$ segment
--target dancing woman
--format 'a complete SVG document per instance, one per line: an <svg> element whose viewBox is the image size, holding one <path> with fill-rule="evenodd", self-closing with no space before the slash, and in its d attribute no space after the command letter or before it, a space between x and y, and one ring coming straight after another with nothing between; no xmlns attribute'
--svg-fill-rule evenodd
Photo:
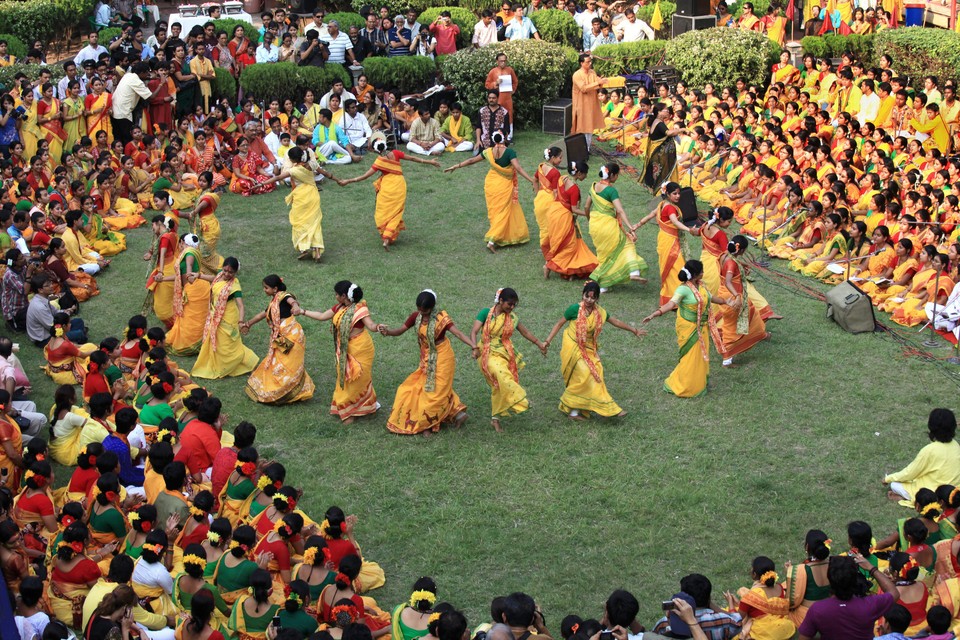
<svg viewBox="0 0 960 640"><path fill-rule="evenodd" d="M771 337L765 327L765 323L747 292L750 286L743 277L741 268L736 258L744 254L748 246L748 239L742 235L735 235L728 244L725 253L719 258L721 280L719 295L728 299L732 303L722 307L717 315L719 334L723 341L717 346L724 358L723 367L732 366L734 356L748 350L760 342Z"/></svg>
<svg viewBox="0 0 960 640"><path fill-rule="evenodd" d="M663 188L664 199L657 208L641 220L632 230L640 227L655 218L659 228L657 239L657 248L661 282L660 293L660 301L663 305L670 299L680 282L678 275L685 261L682 251L679 231L687 232L696 235L700 232L681 223L682 214L678 206L682 188L675 182L669 182Z"/></svg>
<svg viewBox="0 0 960 640"><path fill-rule="evenodd" d="M216 277L205 274L193 275L193 279L200 278L212 283L210 309L203 335L203 343L191 375L198 378L216 379L247 374L256 367L259 359L253 351L243 345L240 328L244 320L244 309L241 286L236 276L239 269L239 263L236 258L229 257L224 260L223 268Z"/></svg>
<svg viewBox="0 0 960 640"><path fill-rule="evenodd" d="M677 162L677 148L675 142L675 136L687 131L681 128L669 128L667 122L672 116L671 104L666 103L659 103L654 107L653 114L649 120L647 142L644 154L644 166L642 182L651 192L657 192L666 181L678 181L679 177L676 172Z"/></svg>
<svg viewBox="0 0 960 640"><path fill-rule="evenodd" d="M703 265L699 260L691 260L680 270L679 279L681 283L668 301L642 320L646 323L677 308L676 330L679 349L679 362L664 383L665 390L679 397L695 397L705 392L709 373L709 336L703 325L711 324L710 303L729 304L728 300L710 294L702 283Z"/></svg>
<svg viewBox="0 0 960 640"><path fill-rule="evenodd" d="M565 326L561 351L561 372L564 380L565 390L560 400L559 409L575 420L583 420L593 413L606 417L626 415L609 394L605 385L603 366L599 357L599 336L606 323L640 337L646 335L646 331L632 327L608 314L598 303L602 291L598 283L589 280L583 287L581 301L568 307L563 316L555 325L544 343L545 350L560 330Z"/></svg>
<svg viewBox="0 0 960 640"><path fill-rule="evenodd" d="M558 199L558 183L562 175L558 169L563 157L563 151L558 147L554 146L544 150L545 161L538 166L536 173L536 194L534 200L534 213L539 229L540 246L547 264L552 256L549 243L549 212L552 206ZM543 271L548 274L546 263Z"/></svg>
<svg viewBox="0 0 960 640"><path fill-rule="evenodd" d="M561 177L557 185L557 199L551 203L547 212L548 242L551 256L544 268L544 278L549 277L550 271L558 273L565 279L574 277L585 278L598 267L598 259L583 239L576 216L587 216L580 206L581 194L576 182L584 180L590 168L585 161L571 161L568 170L570 175Z"/></svg>
<svg viewBox="0 0 960 640"><path fill-rule="evenodd" d="M456 367L455 355L447 333L451 334L474 350L476 345L456 327L446 311L436 311L437 296L432 290L426 289L419 294L416 300L416 309L398 329L391 329L384 326L379 327L380 334L387 336L399 336L416 325L420 354L420 361L417 370L410 374L397 390L392 411L387 424L388 430L400 434L427 434L438 431L444 422L453 421L455 426L460 427L467 419L466 407L453 389L454 374Z"/></svg>
<svg viewBox="0 0 960 640"><path fill-rule="evenodd" d="M220 195L213 191L214 178L212 172L204 171L198 175L197 180L201 193L197 200L194 208L188 215L189 219L193 225L194 231L201 241L199 247L201 258L201 265L203 273L216 274L222 266L223 258L217 252L217 246L221 232L221 226L219 220L215 214L220 202Z"/></svg>
<svg viewBox="0 0 960 640"><path fill-rule="evenodd" d="M613 286L632 280L642 283L646 283L644 276L647 270L646 262L637 255L635 245L636 237L622 204L618 192L613 186L619 177L620 169L616 163L609 163L602 166L599 172L600 181L592 185L584 210L589 220L589 231L597 251L599 265L590 275L590 279L598 283L601 294Z"/></svg>
<svg viewBox="0 0 960 640"><path fill-rule="evenodd" d="M481 371L492 391L491 401L492 407L491 423L496 432L501 432L500 417L523 412L529 408L526 393L519 383L519 370L525 366L522 357L514 348L512 338L514 330L536 346L545 357L547 350L545 343L540 342L519 320L513 310L520 303L516 291L510 288L501 288L496 291L493 307L481 310L472 326L471 339L476 345L473 349L473 355L478 361ZM480 332L480 342L476 341Z"/></svg>
<svg viewBox="0 0 960 640"><path fill-rule="evenodd" d="M180 240L180 253L174 264L174 274L162 277L173 282L173 325L166 335L166 349L170 354L187 356L199 353L208 312L211 286L208 281L191 277L202 270L201 239L195 234L184 234Z"/></svg>
<svg viewBox="0 0 960 640"><path fill-rule="evenodd" d="M265 319L270 327L271 335L267 354L250 376L245 389L247 396L258 403L280 405L311 399L315 386L304 366L306 336L302 327L296 319L296 315L302 315L302 311L295 297L289 293L283 279L272 273L264 278L262 284L264 293L272 299L266 310L255 315L249 321L240 323L240 332L245 335L251 326Z"/></svg>
<svg viewBox="0 0 960 640"><path fill-rule="evenodd" d="M333 285L336 303L332 308L321 312L301 309L301 315L320 321L330 320L334 341L336 365L336 385L330 407L330 414L339 418L343 424L351 424L355 418L373 414L380 408L372 382L372 369L375 353L374 343L369 332L378 331L385 325L376 325L372 319L361 288L352 282L344 280Z"/></svg>

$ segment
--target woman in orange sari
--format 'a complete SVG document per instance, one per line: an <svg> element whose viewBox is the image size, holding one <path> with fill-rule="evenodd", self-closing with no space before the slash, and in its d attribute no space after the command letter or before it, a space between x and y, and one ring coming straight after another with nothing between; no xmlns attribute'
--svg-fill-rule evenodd
<svg viewBox="0 0 960 640"><path fill-rule="evenodd" d="M727 245L725 253L719 258L721 282L719 288L719 295L732 303L721 306L715 317L722 342L716 346L723 356L723 367L733 366L733 357L748 350L760 342L770 337L765 327L765 322L747 294L748 285L743 277L741 268L736 258L743 255L748 247L747 237L736 234Z"/></svg>
<svg viewBox="0 0 960 640"><path fill-rule="evenodd" d="M891 319L898 324L905 326L916 326L927 320L926 307L930 307L934 304L941 306L945 304L954 286L954 282L946 270L949 263L948 255L939 253L932 259L932 265L935 273L928 281L926 288L920 291L918 295L907 300L891 314Z"/></svg>
<svg viewBox="0 0 960 640"><path fill-rule="evenodd" d="M54 95L54 84L47 82L41 86L42 97L37 103L37 121L43 137L49 144L49 152L58 165L63 154L63 143L67 138L67 134L62 125L62 115L60 102Z"/></svg>
<svg viewBox="0 0 960 640"><path fill-rule="evenodd" d="M199 249L200 239L195 234L184 234L180 241L180 253L174 262L173 285L173 325L166 335L166 350L173 355L195 355L199 352L208 313L211 286L209 282L200 278L191 278L192 274L201 272L202 260Z"/></svg>
<svg viewBox="0 0 960 640"><path fill-rule="evenodd" d="M751 575L754 581L751 588L741 588L738 592L739 599L727 592L728 611L739 611L743 619L740 635L758 640L791 640L796 632L796 625L789 619L790 607L784 587L778 583L779 578L776 573L774 561L764 556L753 559Z"/></svg>
<svg viewBox="0 0 960 640"><path fill-rule="evenodd" d="M236 63L237 75L248 65L255 64L256 61L253 54L250 40L244 35L244 29L242 25L237 25L233 33L233 37L228 44L228 48Z"/></svg>
<svg viewBox="0 0 960 640"><path fill-rule="evenodd" d="M554 146L544 150L545 162L540 163L536 172L534 207L534 213L539 229L540 247L545 259L544 270L545 278L548 273L547 263L551 257L549 242L549 233L548 212L551 206L557 199L557 187L561 174L558 168L562 160L563 152L559 147Z"/></svg>
<svg viewBox="0 0 960 640"><path fill-rule="evenodd" d="M54 314L53 326L51 328L51 338L42 349L47 365L43 367L49 377L58 384L82 384L85 379L88 356L97 349L96 345L90 344L85 344L78 347L67 336L67 332L71 330L71 323L68 313L60 312Z"/></svg>
<svg viewBox="0 0 960 640"><path fill-rule="evenodd" d="M112 142L112 126L110 117L112 110L112 95L105 91L104 81L97 76L91 83L92 92L88 93L84 100L87 132L87 136L94 140L98 131L104 131L107 135L107 142Z"/></svg>
<svg viewBox="0 0 960 640"><path fill-rule="evenodd" d="M680 185L675 182L668 182L664 188L665 198L655 210L641 220L635 227L642 226L655 217L659 228L657 240L657 248L661 279L660 296L661 306L669 301L680 282L678 275L685 263L681 248L680 232L700 233L681 223L682 215L678 206L681 190Z"/></svg>
<svg viewBox="0 0 960 640"><path fill-rule="evenodd" d="M372 137L371 147L378 155L369 169L361 175L340 182L341 186L367 179L379 171L381 175L373 184L376 194L375 222L385 250L395 243L400 233L405 227L403 217L405 210L407 187L400 163L401 159L440 167L439 162L435 159L424 160L398 150L388 151L385 138L381 136Z"/></svg>
<svg viewBox="0 0 960 640"><path fill-rule="evenodd" d="M919 296L921 292L925 290L930 280L935 276L936 272L932 264L933 259L937 254L936 246L928 245L919 253L915 273L908 283L880 301L878 309L891 314L906 301ZM894 289L895 285L888 288Z"/></svg>
<svg viewBox="0 0 960 640"><path fill-rule="evenodd" d="M565 279L588 277L599 265L599 260L583 239L576 216L587 216L580 205L581 194L576 182L584 180L590 168L583 160L570 162L569 170L570 175L561 177L557 185L557 198L547 212L548 241L551 257L545 266L544 276L548 278L550 270L559 274Z"/></svg>

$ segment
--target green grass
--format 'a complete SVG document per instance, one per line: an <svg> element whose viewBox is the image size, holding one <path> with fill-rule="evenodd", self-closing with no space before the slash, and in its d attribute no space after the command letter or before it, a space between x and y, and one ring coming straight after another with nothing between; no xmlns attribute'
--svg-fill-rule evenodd
<svg viewBox="0 0 960 640"><path fill-rule="evenodd" d="M675 365L677 346L671 317L653 321L644 340L609 327L601 339L608 388L629 414L626 418L572 423L556 409L562 389L557 342L545 361L528 342L516 342L529 363L521 375L532 410L504 423L506 434L496 435L489 425L489 390L465 346L454 344L459 363L455 387L472 416L465 429L425 438L393 436L384 427L395 389L418 362L415 336L376 338L374 383L384 410L345 428L327 414L335 377L330 327L306 320L308 370L318 388L312 402L277 408L258 405L245 398L242 378L207 383L224 402L233 424L244 418L257 425L259 451L286 464L291 482L304 488L303 509L317 518L333 503L360 517L357 534L366 556L384 566L388 584L373 594L385 609L407 598L414 579L429 574L439 582L439 597L464 610L472 626L487 619L491 597L521 589L543 604L552 631L566 613L597 616L612 589L626 587L641 600L640 621L650 626L659 616L659 601L676 592L680 577L695 570L712 578L715 593L749 584L749 562L760 553L781 562L801 560L805 530L822 527L843 549L846 522L863 518L884 536L906 512L888 503L879 482L884 472L901 468L925 442L926 415L933 406L955 406L956 386L935 365L904 356L898 344L879 335L848 335L824 317L825 305L760 281L756 284L786 319L768 324L775 337L738 358L738 368L723 371L714 351L709 392L698 399L680 400L662 392L662 382ZM407 230L389 253L382 250L373 220L374 194L370 181L348 187L326 186L322 194L326 251L322 265L295 261L283 198L287 189L252 198L225 196L218 214L224 226L220 252L239 257L248 317L267 305L258 283L266 274L279 273L307 309L330 307L334 281L348 279L361 284L375 321L397 326L413 310L416 293L428 286L439 293L439 303L465 331L501 285L520 292L519 317L541 339L579 294L581 283L541 278L542 258L536 241L491 255L484 248L483 164L446 176L435 168L404 163L408 184ZM142 302L148 229L130 232L127 250L99 280L103 294L82 307L93 340L119 333ZM635 323L657 307L655 228L650 224L641 231L637 249L651 267L651 284L617 287L600 301L614 316ZM632 222L656 206L649 194L624 176L617 185ZM55 388L37 369L40 352L26 343L20 351L35 383L34 399L46 410ZM532 174L543 147L556 141L540 134L523 134L516 145L522 164ZM265 353L269 333L261 322L244 341L260 354ZM535 239L531 189L521 181L521 200ZM332 168L337 176L357 176L369 163L362 167Z"/></svg>

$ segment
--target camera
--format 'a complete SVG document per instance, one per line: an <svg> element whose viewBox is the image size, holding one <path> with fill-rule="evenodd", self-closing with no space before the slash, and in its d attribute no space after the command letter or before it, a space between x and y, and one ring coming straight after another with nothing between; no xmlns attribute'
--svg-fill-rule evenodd
<svg viewBox="0 0 960 640"><path fill-rule="evenodd" d="M614 640L613 632L609 630L602 630L599 635L599 640Z"/></svg>
<svg viewBox="0 0 960 640"><path fill-rule="evenodd" d="M673 600L667 600L661 602L661 606L663 611L670 611L675 610L676 606Z"/></svg>
<svg viewBox="0 0 960 640"><path fill-rule="evenodd" d="M273 616L271 624L274 628L279 629L281 628L281 623L280 616L278 615L274 615L276 616Z"/></svg>

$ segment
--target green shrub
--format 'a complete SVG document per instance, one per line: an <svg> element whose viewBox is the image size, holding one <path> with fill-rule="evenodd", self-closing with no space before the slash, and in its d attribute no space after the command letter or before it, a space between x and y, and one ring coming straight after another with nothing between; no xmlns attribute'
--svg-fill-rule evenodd
<svg viewBox="0 0 960 640"><path fill-rule="evenodd" d="M108 47L109 43L116 37L122 35L122 29L119 27L109 27L98 30L98 42L101 46Z"/></svg>
<svg viewBox="0 0 960 640"><path fill-rule="evenodd" d="M831 57L830 51L824 38L819 36L807 36L801 39L801 46L804 53L812 55L818 60L822 58Z"/></svg>
<svg viewBox="0 0 960 640"><path fill-rule="evenodd" d="M567 11L558 9L544 9L533 13L531 19L543 39L552 42L563 45L575 46L582 43L582 30Z"/></svg>
<svg viewBox="0 0 960 640"><path fill-rule="evenodd" d="M460 33L456 41L458 50L471 46L473 32L477 19L476 15L469 10L457 7L444 6L442 7L435 7L424 10L420 15L418 19L421 25L428 25L434 22L442 11L450 11L452 22L460 28Z"/></svg>
<svg viewBox="0 0 960 640"><path fill-rule="evenodd" d="M653 66L657 66L663 59L666 48L666 40L643 41L598 46L595 52L597 58L594 62L594 68L599 75L604 76L622 75L648 69Z"/></svg>
<svg viewBox="0 0 960 640"><path fill-rule="evenodd" d="M662 33L669 33L671 29L673 15L676 13L677 6L674 2L670 2L665 0L661 0L660 5L663 22L659 31ZM655 9L656 1L653 1L636 10L637 17L650 25Z"/></svg>
<svg viewBox="0 0 960 640"><path fill-rule="evenodd" d="M518 87L513 99L515 118L518 124L526 126L538 124L542 117L542 105L557 99L569 78L566 74L569 68L569 59L563 48L557 44L531 39L503 43L478 49L466 49L445 57L440 62L444 79L459 89L459 98L469 116L474 117L485 103L484 85L487 74L494 67L497 53L504 52L508 58L508 63L515 71L518 77Z"/></svg>
<svg viewBox="0 0 960 640"><path fill-rule="evenodd" d="M14 76L18 73L23 72L31 81L38 78L41 70L47 70L51 72L52 76L52 81L55 85L65 74L62 65L53 65L47 66L19 64L15 64L7 67L0 67L0 83L5 91L10 89L14 84Z"/></svg>
<svg viewBox="0 0 960 640"><path fill-rule="evenodd" d="M752 2L754 8L753 12L756 17L761 18L766 14L770 4L770 0L747 0ZM730 9L737 20L742 14L743 1L741 1L736 4L736 8L730 7Z"/></svg>
<svg viewBox="0 0 960 640"><path fill-rule="evenodd" d="M13 35L7 34L0 34L0 40L4 40L7 42L8 50L8 54L15 56L17 60L25 60L27 55L27 46L20 39Z"/></svg>
<svg viewBox="0 0 960 640"><path fill-rule="evenodd" d="M898 75L911 77L916 85L917 80L927 75L935 75L941 78L954 77L960 70L960 35L953 31L918 27L911 27L882 31L874 36L874 58L877 59L885 53L893 57Z"/></svg>
<svg viewBox="0 0 960 640"><path fill-rule="evenodd" d="M403 56L401 57L369 57L363 61L364 72L371 84L380 87L396 87L403 94L415 93L420 92L432 84L436 71L436 63L432 59L422 56Z"/></svg>
<svg viewBox="0 0 960 640"><path fill-rule="evenodd" d="M813 55L818 58L829 57L838 58L845 53L852 53L868 67L873 66L874 54L874 34L863 35L853 34L845 36L837 34L829 34L824 37L816 36L806 36L801 41L801 45L804 52Z"/></svg>
<svg viewBox="0 0 960 640"><path fill-rule="evenodd" d="M771 41L765 34L721 27L689 32L667 41L666 46L666 57L670 64L676 67L684 83L693 87L702 87L709 81L717 86L733 86L737 77L745 77L748 83L762 83L768 74L770 65L779 58L779 46Z"/></svg>
<svg viewBox="0 0 960 640"><path fill-rule="evenodd" d="M349 80L346 70L340 65L329 65L322 67L305 66L301 67L289 62L267 64L256 64L245 67L240 77L240 85L244 91L258 100L275 97L280 99L291 98L296 102L301 101L306 90L311 89L325 93L333 83L334 79L339 79L345 82Z"/></svg>
<svg viewBox="0 0 960 640"><path fill-rule="evenodd" d="M428 8L446 4L450 0L382 0L373 4L368 0L351 0L349 4L354 10L358 12L365 7L372 7L376 10L383 6L390 8L390 17L392 18L398 15L402 15L406 8L412 8L419 12L421 12ZM424 20L420 17L419 22L425 24ZM495 6L499 7L499 2Z"/></svg>
<svg viewBox="0 0 960 640"><path fill-rule="evenodd" d="M236 103L238 95L237 81L231 73L225 69L219 67L215 67L216 78L213 82L213 92L216 99L221 99L226 98L232 104Z"/></svg>
<svg viewBox="0 0 960 640"><path fill-rule="evenodd" d="M460 6L473 12L478 15L485 9L490 9L495 13L500 9L501 3L497 0L459 0L459 4Z"/></svg>
<svg viewBox="0 0 960 640"><path fill-rule="evenodd" d="M848 37L843 35L835 34L828 34L824 36L824 40L830 52L830 56L834 58L838 58L848 51Z"/></svg>
<svg viewBox="0 0 960 640"><path fill-rule="evenodd" d="M216 31L226 31L229 40L233 39L233 34L235 29L238 25L244 27L244 35L251 43L254 48L259 40L259 32L257 27L250 23L242 20L231 18L224 18L213 21L215 26Z"/></svg>
<svg viewBox="0 0 960 640"><path fill-rule="evenodd" d="M580 65L579 60L579 51L573 47L569 46L563 46L562 48L566 63L566 67L565 76L572 79L572 75L578 70Z"/></svg>
<svg viewBox="0 0 960 640"><path fill-rule="evenodd" d="M0 33L12 34L24 42L31 42L35 39L47 41L55 41L74 28L93 13L94 4L93 0L2 0L0 4Z"/></svg>
<svg viewBox="0 0 960 640"><path fill-rule="evenodd" d="M327 14L324 19L326 23L332 20L336 20L340 26L341 31L347 32L351 26L354 26L361 30L365 25L365 20L359 13L349 12L337 12L333 13Z"/></svg>

